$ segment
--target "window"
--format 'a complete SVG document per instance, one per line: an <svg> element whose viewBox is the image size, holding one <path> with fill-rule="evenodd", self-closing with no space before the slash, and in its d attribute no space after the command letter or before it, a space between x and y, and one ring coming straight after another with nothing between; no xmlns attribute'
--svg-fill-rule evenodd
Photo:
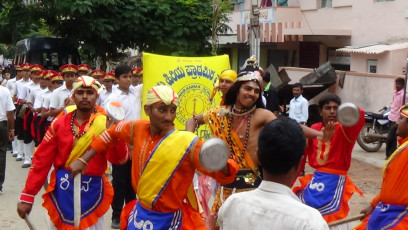
<svg viewBox="0 0 408 230"><path fill-rule="evenodd" d="M331 8L332 6L332 0L321 0L321 8Z"/></svg>
<svg viewBox="0 0 408 230"><path fill-rule="evenodd" d="M369 73L377 73L377 60L369 59L367 62L367 68L368 66L367 71Z"/></svg>

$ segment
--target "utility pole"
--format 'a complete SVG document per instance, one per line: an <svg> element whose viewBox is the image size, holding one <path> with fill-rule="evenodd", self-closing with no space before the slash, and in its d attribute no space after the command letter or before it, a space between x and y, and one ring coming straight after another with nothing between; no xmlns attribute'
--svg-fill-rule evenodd
<svg viewBox="0 0 408 230"><path fill-rule="evenodd" d="M258 0L251 0L251 5L250 24L249 28L250 34L249 32L250 40L250 54L249 56L255 55L256 58L259 62L260 58L260 37L259 16L260 12L259 14Z"/></svg>
<svg viewBox="0 0 408 230"><path fill-rule="evenodd" d="M405 78L404 88L403 101L402 105L405 105L406 101L406 92L407 88L408 72L408 57L406 60Z"/></svg>

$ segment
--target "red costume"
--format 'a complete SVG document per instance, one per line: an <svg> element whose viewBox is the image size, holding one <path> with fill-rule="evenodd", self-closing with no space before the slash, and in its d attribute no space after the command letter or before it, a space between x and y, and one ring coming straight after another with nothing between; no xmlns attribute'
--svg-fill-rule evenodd
<svg viewBox="0 0 408 230"><path fill-rule="evenodd" d="M73 111L63 116L59 119L52 123L45 135L43 140L35 152L31 167L23 190L20 197L20 201L33 204L35 195L37 194L45 182L51 166L55 168L51 176L51 180L46 192L43 196L44 201L43 206L48 210L51 220L58 229L62 228L67 229L74 229L73 225L70 226L65 223L59 211L53 203L55 198L53 192L60 187L62 183L56 179L56 174L60 170L70 170L65 164L74 146L79 139L74 136L71 129L71 122ZM99 217L103 216L109 208L113 195L113 190L111 185L104 175L105 170L107 166L107 159L116 164L121 163L127 160L127 154L126 152L121 155L121 153L117 153L107 156L105 153L101 153L92 158L89 162L84 176L95 176L101 179L102 183L102 191L101 189L102 198L96 206L91 212L81 219L80 229L84 229L93 225L97 222ZM74 126L78 127L80 133L84 130L88 122L86 121L80 126L74 121Z"/></svg>
<svg viewBox="0 0 408 230"><path fill-rule="evenodd" d="M348 127L344 126L339 123L335 124L335 133L329 142L323 142L317 139L308 139L305 152L309 165L317 171L313 174L307 175L304 177L300 178L301 186L294 188L294 191L304 203L309 205L319 210L327 222L330 222L347 217L349 210L348 202L355 191L359 192L362 196L362 192L355 186L347 175L351 162L351 156L353 148L360 131L364 125L364 111L360 109L360 120L353 126ZM311 128L316 130L321 131L324 126L322 122L311 125ZM319 203L324 198L327 202ZM333 182L335 185L328 185ZM334 191L341 191L339 194ZM304 159L303 166L306 160ZM334 179L329 177L334 176Z"/></svg>

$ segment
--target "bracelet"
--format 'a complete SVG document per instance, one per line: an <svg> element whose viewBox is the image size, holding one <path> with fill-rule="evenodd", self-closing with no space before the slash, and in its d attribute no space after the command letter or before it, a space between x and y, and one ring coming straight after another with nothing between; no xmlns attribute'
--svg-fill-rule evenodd
<svg viewBox="0 0 408 230"><path fill-rule="evenodd" d="M87 163L84 159L81 158L76 159L79 160L86 165L88 165L88 161Z"/></svg>
<svg viewBox="0 0 408 230"><path fill-rule="evenodd" d="M16 130L14 129L9 129L9 132L14 132Z"/></svg>
<svg viewBox="0 0 408 230"><path fill-rule="evenodd" d="M195 124L195 129L197 132L197 130L199 126L198 120L196 115L193 115L193 117Z"/></svg>

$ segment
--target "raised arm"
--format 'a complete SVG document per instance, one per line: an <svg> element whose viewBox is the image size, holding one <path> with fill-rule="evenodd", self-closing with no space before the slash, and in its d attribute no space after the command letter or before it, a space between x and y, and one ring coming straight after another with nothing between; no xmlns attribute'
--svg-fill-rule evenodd
<svg viewBox="0 0 408 230"><path fill-rule="evenodd" d="M186 131L194 132L200 125L205 124L204 118L203 114L198 114L200 115L196 115L186 121Z"/></svg>

